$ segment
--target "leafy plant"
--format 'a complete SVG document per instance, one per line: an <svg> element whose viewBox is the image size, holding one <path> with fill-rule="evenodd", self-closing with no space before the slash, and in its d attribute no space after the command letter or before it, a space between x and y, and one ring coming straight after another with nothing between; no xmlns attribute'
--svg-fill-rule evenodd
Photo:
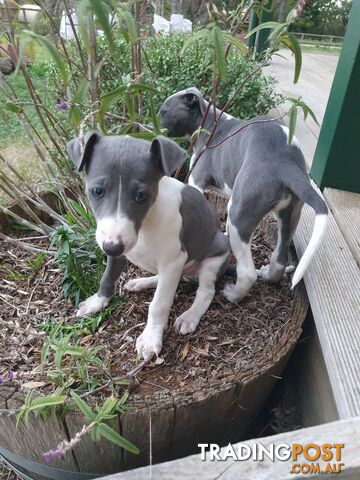
<svg viewBox="0 0 360 480"><path fill-rule="evenodd" d="M29 424L29 414L32 412L38 415L44 415L46 410L50 407L54 407L59 405L63 405L67 397L63 395L63 396L52 395L48 396L40 397L33 399L33 391L30 390L25 400L24 404L20 407L20 411L17 415L17 420L16 427L22 419L27 427Z"/></svg>
<svg viewBox="0 0 360 480"><path fill-rule="evenodd" d="M91 436L94 441L98 441L103 437L115 444L134 454L140 453L137 447L123 437L106 423L104 422L116 418L118 412L123 412L127 409L124 408L127 397L127 393L119 400L114 397L110 397L106 399L102 406L96 408L96 412L93 411L76 393L72 391L71 396L74 400L77 406L91 426L90 430Z"/></svg>
<svg viewBox="0 0 360 480"><path fill-rule="evenodd" d="M186 36L178 35L142 37L139 6L137 1L121 2L101 2L94 0L81 0L77 6L79 29L73 28L74 41L65 43L58 35L57 27L44 1L37 0L45 14L44 19L53 40L32 30L21 31L10 21L3 35L6 45L5 50L16 67L13 78L0 77L0 96L1 108L9 118L16 119L38 157L43 171L42 186L53 194L47 199L29 183L7 158L0 154L1 169L0 184L2 191L22 209L23 214L1 207L17 224L50 238L48 250L40 250L27 243L1 235L7 240L40 253L32 265L34 272L41 270L44 254L52 255L62 274L61 289L65 298L77 303L94 292L103 270L103 255L94 242L95 224L82 188L82 178L74 169L65 147L70 138L78 134L82 140L86 128L97 128L107 133L128 133L134 136L150 139L160 132L157 110L164 98L177 90L196 85L211 100L197 134L206 133L207 139L203 148L197 153L194 164L209 145L217 128L216 122L212 131L204 132L204 122L212 104L221 108L220 116L226 111L242 118L248 118L272 108L281 99L274 92L274 81L263 76L261 69L281 45L290 49L295 55L294 82L299 78L301 66L301 50L294 36L288 33L296 15L292 11L285 22L262 24L250 33L255 33L264 28L271 28L270 46L259 62L255 61L237 34L249 8L245 0L241 1L231 13L219 11L214 3L209 4L210 22L206 27ZM27 423L31 412L40 417L76 406L83 414L87 424L71 441L63 441L56 449L46 453L47 458L62 456L89 431L95 442L103 437L135 454L138 449L116 432L108 422L126 410L127 393L117 391L127 380L113 377L99 347L85 348L80 344L80 335L96 330L104 316L110 315L115 306L114 302L105 312L75 324L60 323L53 328L51 320L41 326L48 333L41 354L41 361L46 370L46 378L53 388L52 395L36 398L30 392L17 417ZM305 115L314 113L299 99L293 99L290 111L289 143L295 130L297 109L301 108ZM91 407L82 399L109 388L112 394L99 406ZM33 60L32 52L45 52L41 65ZM103 38L96 34L98 29L103 30Z"/></svg>
<svg viewBox="0 0 360 480"><path fill-rule="evenodd" d="M109 423L120 414L129 410L127 404L128 392L124 391L119 396L118 388L126 386L129 381L125 378L112 378L108 366L99 355L101 347L85 348L79 344L78 332L63 333L63 324L58 324L50 331L41 351L41 365L46 368L47 380L55 386L54 392L49 395L34 397L34 392L30 390L17 415L17 427L21 420L28 426L30 413L34 414L36 418L44 418L50 413L55 419L57 410L61 406L63 413L71 409L78 409L84 416L84 421L89 423L72 441L64 441L55 449L44 454L47 460L63 455L78 442L84 433L89 432L96 443L103 437L134 454L139 452L138 448L119 434ZM89 406L82 397L89 396L92 391L105 389L103 387L109 387L112 393L101 405L97 405L93 408ZM108 381L103 385L104 377Z"/></svg>
<svg viewBox="0 0 360 480"><path fill-rule="evenodd" d="M96 287L99 283L103 270L102 262L103 256L101 252L96 246L94 240L94 230L93 228L86 232L82 231L77 233L74 226L61 225L52 232L50 237L51 239L50 247L57 246L55 260L62 272L61 289L65 299L71 299L77 306L80 301L91 295Z"/></svg>

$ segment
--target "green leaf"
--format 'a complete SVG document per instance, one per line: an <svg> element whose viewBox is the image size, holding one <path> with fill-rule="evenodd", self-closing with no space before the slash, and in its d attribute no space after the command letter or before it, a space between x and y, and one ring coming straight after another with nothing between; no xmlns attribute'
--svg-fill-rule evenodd
<svg viewBox="0 0 360 480"><path fill-rule="evenodd" d="M63 357L63 353L62 349L58 348L56 351L54 360L56 367L60 369L61 365L62 357Z"/></svg>
<svg viewBox="0 0 360 480"><path fill-rule="evenodd" d="M100 423L98 426L99 431L101 435L113 443L121 447L130 452L135 454L139 454L139 449L134 445L119 434L113 429L104 423Z"/></svg>
<svg viewBox="0 0 360 480"><path fill-rule="evenodd" d="M244 55L248 54L248 50L245 44L240 40L230 35L226 34L225 33L225 38L227 42L228 42L235 47L238 51Z"/></svg>
<svg viewBox="0 0 360 480"><path fill-rule="evenodd" d="M73 391L71 391L70 394L74 400L76 404L79 409L83 414L88 421L91 422L95 420L96 416L91 409L86 403L85 401L81 399L79 395L78 395Z"/></svg>
<svg viewBox="0 0 360 480"><path fill-rule="evenodd" d="M196 32L189 36L187 40L186 40L180 53L180 56L183 56L184 52L194 43L198 43L199 41L203 41L208 39L209 35L209 31L207 29L203 29Z"/></svg>
<svg viewBox="0 0 360 480"><path fill-rule="evenodd" d="M88 91L89 85L89 81L85 78L80 81L80 82L77 89L72 98L72 102L75 103L83 103L86 98Z"/></svg>
<svg viewBox="0 0 360 480"><path fill-rule="evenodd" d="M160 93L159 92L159 91L153 87L149 86L150 85L136 83L132 83L128 87L131 93L131 94L135 94L141 91L142 92L148 92L154 94Z"/></svg>
<svg viewBox="0 0 360 480"><path fill-rule="evenodd" d="M90 5L88 0L82 0L78 3L77 10L78 27L81 38L84 43L87 52L89 52L89 48L88 29L88 24L90 15L88 10Z"/></svg>
<svg viewBox="0 0 360 480"><path fill-rule="evenodd" d="M151 117L154 128L154 133L158 134L157 135L161 133L160 122L160 120L156 110L152 96L150 94L149 98L149 102Z"/></svg>
<svg viewBox="0 0 360 480"><path fill-rule="evenodd" d="M287 16L286 21L287 24L293 23L295 19L295 13L296 13L295 9L292 9Z"/></svg>
<svg viewBox="0 0 360 480"><path fill-rule="evenodd" d="M273 29L269 36L269 42L273 41L279 41L282 36L287 30L287 28L288 28L286 24L278 24L278 26Z"/></svg>
<svg viewBox="0 0 360 480"><path fill-rule="evenodd" d="M94 441L92 442L97 442L101 440L101 437L98 430L98 425L96 424L90 429L91 439Z"/></svg>
<svg viewBox="0 0 360 480"><path fill-rule="evenodd" d="M245 38L246 39L248 38L259 31L265 29L274 29L280 25L282 25L277 22L271 21L263 23L262 23L253 29L249 32L248 33Z"/></svg>
<svg viewBox="0 0 360 480"><path fill-rule="evenodd" d="M101 420L104 417L102 416L110 415L116 407L117 401L112 395L111 397L107 398L101 407L98 412L97 418Z"/></svg>
<svg viewBox="0 0 360 480"><path fill-rule="evenodd" d="M13 102L9 101L8 100L5 104L1 104L4 109L13 113L22 113L23 111L22 107L19 106Z"/></svg>
<svg viewBox="0 0 360 480"><path fill-rule="evenodd" d="M295 59L295 64L294 77L293 82L297 84L299 77L300 73L302 64L302 54L300 45L296 37L290 33L289 33L281 38L281 43L282 43L293 52Z"/></svg>
<svg viewBox="0 0 360 480"><path fill-rule="evenodd" d="M23 418L24 423L27 428L29 427L29 411L25 411L24 414L24 420Z"/></svg>
<svg viewBox="0 0 360 480"><path fill-rule="evenodd" d="M91 214L78 202L74 200L69 198L68 200L71 205L73 208L79 215L82 219L87 220L88 220Z"/></svg>
<svg viewBox="0 0 360 480"><path fill-rule="evenodd" d="M68 72L66 66L61 57L57 49L47 38L37 34L29 30L23 30L23 34L30 37L35 40L44 48L48 51L55 63L58 69L63 82L67 87L69 78L68 77Z"/></svg>
<svg viewBox="0 0 360 480"><path fill-rule="evenodd" d="M66 401L67 397L65 395L63 396L50 396L33 399L28 410L31 411L41 408L57 405L62 404Z"/></svg>
<svg viewBox="0 0 360 480"><path fill-rule="evenodd" d="M78 103L83 103L86 98L88 92L89 82L87 79L82 79L78 86L78 87L72 98L70 112L69 110L69 115L70 119L75 127L79 127L81 122L81 114Z"/></svg>
<svg viewBox="0 0 360 480"><path fill-rule="evenodd" d="M225 54L225 46L224 35L220 27L216 26L212 29L212 38L215 55L215 57L217 68L217 73L221 81L225 81L227 76L227 62Z"/></svg>
<svg viewBox="0 0 360 480"><path fill-rule="evenodd" d="M137 138L145 140L151 141L155 138L157 134L154 132L136 132L134 133L129 133L129 137L130 136L134 138Z"/></svg>
<svg viewBox="0 0 360 480"><path fill-rule="evenodd" d="M288 144L290 145L292 142L295 132L297 117L297 106L295 105L293 105L290 110L289 113L289 125Z"/></svg>
<svg viewBox="0 0 360 480"><path fill-rule="evenodd" d="M86 351L84 348L80 347L75 347L69 346L64 349L64 354L68 354L72 356L82 356Z"/></svg>
<svg viewBox="0 0 360 480"><path fill-rule="evenodd" d="M104 32L106 38L107 38L111 52L114 53L115 49L115 45L113 37L111 28L109 22L109 10L107 7L106 2L97 0L89 0L89 2L98 22L100 26Z"/></svg>
<svg viewBox="0 0 360 480"><path fill-rule="evenodd" d="M41 352L40 359L40 363L43 365L48 355L50 345L46 341L43 346Z"/></svg>
<svg viewBox="0 0 360 480"><path fill-rule="evenodd" d="M107 93L100 98L101 105L100 109L103 114L107 112L113 104L114 104L123 97L125 92L127 91L127 87L123 85L122 85Z"/></svg>
<svg viewBox="0 0 360 480"><path fill-rule="evenodd" d="M126 27L129 39L132 44L136 43L137 39L137 33L136 24L134 19L130 12L127 10L120 10L119 15L120 19L122 19Z"/></svg>
<svg viewBox="0 0 360 480"><path fill-rule="evenodd" d="M318 126L319 124L319 123L314 112L313 111L310 107L306 105L304 111L304 107L302 107L304 112L304 117L305 115L305 111L306 113L306 114L310 114L310 115Z"/></svg>

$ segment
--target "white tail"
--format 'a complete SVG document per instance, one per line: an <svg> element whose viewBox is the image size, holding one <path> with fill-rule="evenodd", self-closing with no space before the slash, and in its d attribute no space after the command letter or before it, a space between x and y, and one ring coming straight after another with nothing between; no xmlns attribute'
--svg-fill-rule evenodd
<svg viewBox="0 0 360 480"><path fill-rule="evenodd" d="M315 222L313 232L308 245L303 255L302 256L293 276L291 289L293 289L300 281L303 277L306 270L312 258L316 252L322 240L325 233L328 218L328 214L318 214L315 218Z"/></svg>

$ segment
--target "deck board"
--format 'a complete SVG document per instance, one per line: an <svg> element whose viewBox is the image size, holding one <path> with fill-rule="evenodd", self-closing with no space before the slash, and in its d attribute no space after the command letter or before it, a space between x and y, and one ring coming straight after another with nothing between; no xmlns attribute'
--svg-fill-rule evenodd
<svg viewBox="0 0 360 480"><path fill-rule="evenodd" d="M201 461L198 454L169 462L121 473L101 478L108 480L131 480L152 479L161 480L191 480L196 479L219 480L237 480L241 479L252 480L290 480L294 478L331 480L339 475L321 473L296 475L289 473L293 463L291 459L287 461L272 461L265 457L263 461L237 461L229 458L225 461ZM340 443L346 445L342 451L341 462L345 464L345 469L340 475L342 480L358 480L360 476L360 417L346 420L333 422L313 427L280 434L269 437L253 439L243 442L251 447L256 443L260 443L268 449L270 444L278 445L283 444L291 445L299 442L303 445L314 443L318 445ZM298 458L298 463L308 463L301 454ZM325 467L324 461L318 460L321 468ZM236 454L238 450L236 443L233 448ZM223 449L219 455L223 455ZM334 460L329 463L333 464Z"/></svg>
<svg viewBox="0 0 360 480"><path fill-rule="evenodd" d="M326 188L324 192L324 196L344 237L353 256L359 267L360 265L360 194L330 188Z"/></svg>
<svg viewBox="0 0 360 480"><path fill-rule="evenodd" d="M333 215L330 212L327 232L323 242L305 274L304 279L329 377L340 419L360 415L360 271ZM311 208L305 204L298 228L294 237L294 242L299 259L303 253L309 241L314 225L314 214Z"/></svg>

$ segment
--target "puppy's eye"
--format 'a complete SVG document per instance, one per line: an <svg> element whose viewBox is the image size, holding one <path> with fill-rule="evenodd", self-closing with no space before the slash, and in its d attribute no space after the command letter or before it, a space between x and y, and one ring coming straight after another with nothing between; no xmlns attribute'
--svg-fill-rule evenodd
<svg viewBox="0 0 360 480"><path fill-rule="evenodd" d="M93 195L97 198L102 198L104 196L105 192L103 188L99 187L93 187L91 191Z"/></svg>
<svg viewBox="0 0 360 480"><path fill-rule="evenodd" d="M138 202L142 202L146 200L147 198L147 193L143 191L140 191L136 193L135 201L136 200Z"/></svg>

